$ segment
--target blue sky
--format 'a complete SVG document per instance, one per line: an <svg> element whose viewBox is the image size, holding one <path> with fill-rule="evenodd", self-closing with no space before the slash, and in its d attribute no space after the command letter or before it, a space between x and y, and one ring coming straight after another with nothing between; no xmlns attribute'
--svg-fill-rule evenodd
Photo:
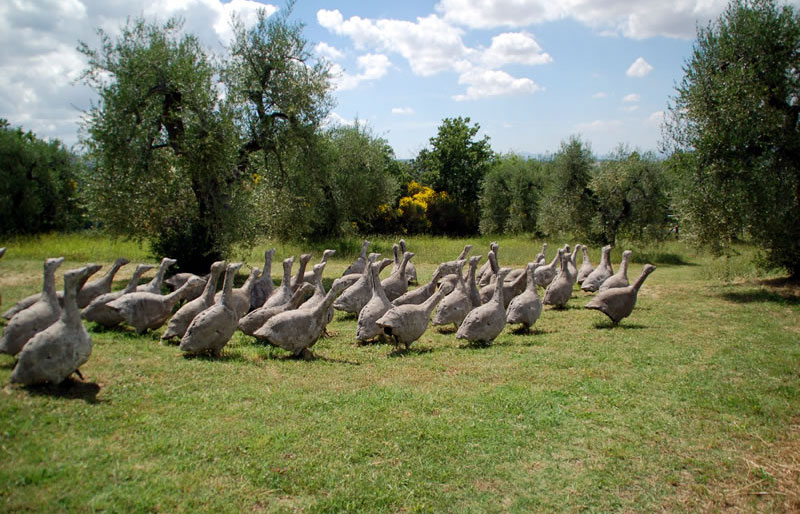
<svg viewBox="0 0 800 514"><path fill-rule="evenodd" d="M337 75L332 123L351 123L357 117L390 143L399 158L411 158L428 143L444 117L464 116L479 124L495 151L535 154L553 153L570 135L579 134L599 156L609 153L620 143L644 150L658 150L661 118L691 50L697 26L717 17L727 3L719 0L685 0L670 3L659 0L565 0L458 0L383 2L297 0L293 17L306 23L305 34L317 52L330 60ZM247 0L126 0L18 0L0 3L0 116L44 137L57 137L68 144L75 144L80 113L92 103L92 92L75 82L85 64L75 49L78 39L93 43L96 26L114 33L127 16L184 16L187 29L197 33L207 46L219 52L230 33L227 22L232 11L249 21L260 6L272 12L285 4Z"/></svg>

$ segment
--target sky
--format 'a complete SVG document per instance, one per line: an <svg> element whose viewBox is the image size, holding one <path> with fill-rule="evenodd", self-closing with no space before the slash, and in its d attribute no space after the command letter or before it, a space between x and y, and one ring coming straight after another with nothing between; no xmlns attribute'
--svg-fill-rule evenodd
<svg viewBox="0 0 800 514"><path fill-rule="evenodd" d="M297 0L291 17L304 23L304 34L315 54L331 62L335 104L328 123L351 124L357 119L389 142L398 158L412 158L429 143L444 118L465 117L478 124L496 152L541 155L554 153L570 136L581 136L598 156L608 155L621 144L643 151L660 149L662 119L692 51L697 28L720 16L728 2L719 0L470 0L408 1ZM208 49L223 56L231 35L229 20L233 12L250 24L261 7L269 14L286 7L284 1L220 0L0 0L0 117L48 139L57 138L70 147L78 142L81 116L97 98L79 79L87 63L76 48L80 40L98 48L98 27L114 36L129 17L143 16L162 21L173 15L185 18L185 30L195 33Z"/></svg>

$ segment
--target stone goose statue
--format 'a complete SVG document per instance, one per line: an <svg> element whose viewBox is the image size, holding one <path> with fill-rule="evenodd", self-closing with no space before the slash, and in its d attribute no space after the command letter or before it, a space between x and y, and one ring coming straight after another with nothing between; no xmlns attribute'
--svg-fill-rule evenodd
<svg viewBox="0 0 800 514"><path fill-rule="evenodd" d="M538 265L535 261L526 265L526 287L525 291L511 300L508 306L506 314L506 322L509 324L522 324L525 331L528 332L533 324L537 321L541 314L542 310L542 302L539 296L535 280L535 270Z"/></svg>
<svg viewBox="0 0 800 514"><path fill-rule="evenodd" d="M272 273L272 261L277 249L273 248L265 251L264 256L264 270L260 278L254 282L251 292L251 298L250 309L251 311L261 307L272 294L274 289L271 273Z"/></svg>
<svg viewBox="0 0 800 514"><path fill-rule="evenodd" d="M441 277L446 277L456 273L457 268L459 260L464 260L473 247L471 244L466 244L461 252L455 260L445 262L440 264L441 270Z"/></svg>
<svg viewBox="0 0 800 514"><path fill-rule="evenodd" d="M502 332L506 322L505 304L503 296L504 287L496 287L492 299L488 302L471 310L461 324L456 334L456 339L464 339L472 343L487 344L492 341ZM497 281L502 283L510 271L510 268L501 268L497 274Z"/></svg>
<svg viewBox="0 0 800 514"><path fill-rule="evenodd" d="M310 298L299 306L298 309L311 309L315 307L320 303L324 301L327 295L322 280L322 275L327 262L320 262L319 264L315 265L314 270L315 275L313 284L314 290ZM334 314L334 309L332 304L328 309L327 316L325 320L325 326L332 321ZM349 279L346 277L342 277L338 280L345 284L345 290L350 284Z"/></svg>
<svg viewBox="0 0 800 514"><path fill-rule="evenodd" d="M148 292L137 291L121 296L117 299L107 303L107 307L118 312L125 322L136 330L139 335L150 329L154 330L165 324L171 315L173 309L177 304L191 288L196 287L198 282L205 284L205 280L198 278L192 278L178 289L171 293L166 295Z"/></svg>
<svg viewBox="0 0 800 514"><path fill-rule="evenodd" d="M101 295L111 292L112 284L114 277L121 268L130 262L128 259L120 257L113 262L111 269L103 277L87 283L82 287L78 293L77 300L77 304L79 309L86 307L92 300Z"/></svg>
<svg viewBox="0 0 800 514"><path fill-rule="evenodd" d="M567 267L569 270L570 276L576 279L577 278L578 268L576 263L577 253L579 250L580 244L576 244L573 250L570 253L570 246L568 245L565 246L565 255L569 256L566 262Z"/></svg>
<svg viewBox="0 0 800 514"><path fill-rule="evenodd" d="M11 382L26 385L45 383L59 384L76 371L80 377L79 367L89 360L92 348L92 342L86 329L81 321L80 312L77 306L77 292L93 272L89 265L79 269L66 271L64 275L64 283L65 299L60 318L54 323L34 336L23 348L10 378Z"/></svg>
<svg viewBox="0 0 800 514"><path fill-rule="evenodd" d="M438 306L431 322L433 326L441 326L453 323L457 330L469 311L473 309L473 304L466 284L463 278L462 272L465 261L461 259L457 273L458 280L453 291L445 296Z"/></svg>
<svg viewBox="0 0 800 514"><path fill-rule="evenodd" d="M543 305L552 305L557 308L563 308L567 303L571 297L574 284L573 276L568 263L570 255L563 250L559 250L559 256L561 260L561 270L555 278L546 289L543 300Z"/></svg>
<svg viewBox="0 0 800 514"><path fill-rule="evenodd" d="M283 278L281 284L265 302L262 306L271 307L281 305L289 301L292 295L291 282L291 272L295 258L293 256L283 260Z"/></svg>
<svg viewBox="0 0 800 514"><path fill-rule="evenodd" d="M506 278L503 282L503 290L504 306L506 309L512 299L523 292L525 288L526 278L526 274L515 274L516 278L513 281ZM495 281L480 289L480 296L483 304L490 301L494 293L494 290L497 286L497 282Z"/></svg>
<svg viewBox="0 0 800 514"><path fill-rule="evenodd" d="M550 263L546 265L541 265L536 268L535 277L537 285L546 288L552 282L556 275L556 266L560 263L561 255L558 252Z"/></svg>
<svg viewBox="0 0 800 514"><path fill-rule="evenodd" d="M373 263L371 266L370 282L372 288L372 297L361 310L358 316L356 336L356 340L361 343L369 341L383 334L383 330L376 323L393 305L386 296L379 277L379 265Z"/></svg>
<svg viewBox="0 0 800 514"><path fill-rule="evenodd" d="M359 257L352 263L346 268L342 275L343 276L356 273L360 274L364 271L367 260L367 256L366 252L370 242L364 239L361 249Z"/></svg>
<svg viewBox="0 0 800 514"><path fill-rule="evenodd" d="M296 309L308 302L308 299L315 294L315 286L306 282L301 285L293 294L289 301L280 305L272 307L263 306L250 312L239 320L238 327L245 334L251 336L271 318L279 313Z"/></svg>
<svg viewBox="0 0 800 514"><path fill-rule="evenodd" d="M183 272L185 273L178 273L164 280L164 283L173 291L179 288L189 280L193 278L201 278L203 283L195 281L196 286L187 291L184 300L188 302L192 301L202 295L205 288L209 275L199 276L193 273Z"/></svg>
<svg viewBox="0 0 800 514"><path fill-rule="evenodd" d="M291 279L291 287L293 293L304 281L307 266L312 257L312 253L305 253L300 256L299 265L298 271L296 276Z"/></svg>
<svg viewBox="0 0 800 514"><path fill-rule="evenodd" d="M26 343L36 334L54 323L60 318L61 310L56 294L55 277L55 271L64 261L63 257L47 259L44 264L43 290L38 301L28 308L15 315L4 329L0 344L0 352L13 356L18 354Z"/></svg>
<svg viewBox="0 0 800 514"><path fill-rule="evenodd" d="M184 304L170 319L168 323L167 328L161 338L162 341L168 341L182 338L191 322L199 313L215 304L215 294L219 277L227 267L226 261L217 261L211 265L209 278L205 282L205 286L202 294L198 297Z"/></svg>
<svg viewBox="0 0 800 514"><path fill-rule="evenodd" d="M391 275L382 281L382 286L387 297L392 301L398 298L408 291L408 279L406 275L407 265L416 254L412 252L404 252L400 267L393 271Z"/></svg>
<svg viewBox="0 0 800 514"><path fill-rule="evenodd" d="M608 316L615 325L624 318L631 314L635 306L637 298L638 292L648 275L654 271L656 267L650 264L646 264L643 269L641 274L633 285L622 287L608 289L600 292L585 305L585 308L590 309L599 310Z"/></svg>
<svg viewBox="0 0 800 514"><path fill-rule="evenodd" d="M332 249L324 249L322 257L318 264L326 264L329 258L336 254L336 250ZM309 272L306 272L304 276L304 281L310 283L314 285L315 276L313 271Z"/></svg>
<svg viewBox="0 0 800 514"><path fill-rule="evenodd" d="M362 272L354 282L351 281L355 274L344 275L341 280L351 283L341 295L334 301L333 305L335 309L340 311L358 314L371 297L371 288L369 284L369 276L370 270L369 266L365 266ZM375 253L371 253L367 260L367 264L373 264L380 254ZM383 259L381 263L381 269L386 266L392 263L392 259Z"/></svg>
<svg viewBox="0 0 800 514"><path fill-rule="evenodd" d="M483 258L480 256L471 256L469 262L469 272L467 284L468 288L468 293L470 297L473 307L481 306L482 302L480 295L480 290L477 284L476 279L477 264Z"/></svg>
<svg viewBox="0 0 800 514"><path fill-rule="evenodd" d="M576 276L577 283L582 285L584 280L594 271L594 267L591 263L588 253L588 249L585 245L581 245L582 257L582 262L581 266L578 271L577 278Z"/></svg>
<svg viewBox="0 0 800 514"><path fill-rule="evenodd" d="M622 255L620 267L616 273L604 281L602 283L598 289L598 291L602 291L613 288L626 287L630 284L627 275L629 263L632 253L630 250L625 250Z"/></svg>
<svg viewBox="0 0 800 514"><path fill-rule="evenodd" d="M602 248L601 260L596 269L585 278L581 286L581 290L589 292L593 292L597 291L604 281L614 274L610 261L610 255L612 247L608 244Z"/></svg>
<svg viewBox="0 0 800 514"><path fill-rule="evenodd" d="M408 291L393 301L391 303L395 306L406 304L420 304L427 300L435 291L441 275L442 266L440 265L434 272L429 282L425 285L412 290ZM449 290L453 290L452 286Z"/></svg>
<svg viewBox="0 0 800 514"><path fill-rule="evenodd" d="M252 268L247 280L245 282L240 288L233 289L232 292L233 299L232 299L234 310L239 318L248 313L250 306L251 293L254 282L260 277L261 271L256 267Z"/></svg>
<svg viewBox="0 0 800 514"><path fill-rule="evenodd" d="M409 262L407 265L406 274L408 281L409 285L417 285L418 283L417 271L415 266L413 262ZM406 247L406 242L403 238L399 240L400 253L405 254L407 250Z"/></svg>
<svg viewBox="0 0 800 514"><path fill-rule="evenodd" d="M486 261L478 271L477 277L478 285L481 287L488 285L497 272L497 261L496 259L499 248L497 241L490 243L490 251L494 253L495 257L494 265L491 261Z"/></svg>
<svg viewBox="0 0 800 514"><path fill-rule="evenodd" d="M327 321L327 313L336 298L343 292L347 284L340 279L334 281L323 302L321 302L312 309L300 309L284 312L276 315L271 318L258 330L254 333L254 337L289 351L296 357L301 356L307 359L315 357L310 349L320 337L325 329Z"/></svg>
<svg viewBox="0 0 800 514"><path fill-rule="evenodd" d="M542 249L540 253L536 255L535 263L538 265L543 265L546 261L546 253L548 245L545 241L542 246Z"/></svg>
<svg viewBox="0 0 800 514"><path fill-rule="evenodd" d="M175 259L168 258L164 257L161 262L158 270L154 278L146 284L138 286L136 290L138 292L147 292L160 295L166 270L177 262Z"/></svg>
<svg viewBox="0 0 800 514"><path fill-rule="evenodd" d="M431 297L421 304L407 304L393 307L377 320L376 324L382 329L385 335L391 337L394 342L395 346L403 345L407 350L411 344L422 336L426 330L433 310L444 296L444 292L439 288Z"/></svg>
<svg viewBox="0 0 800 514"><path fill-rule="evenodd" d="M189 354L195 354L207 352L217 356L220 351L228 342L237 328L239 319L234 309L233 300L233 286L236 274L241 267L243 263L232 263L227 266L223 283L223 289L220 301L200 313L193 319L182 338L179 346L180 350Z"/></svg>
<svg viewBox="0 0 800 514"><path fill-rule="evenodd" d="M123 322L124 320L117 311L107 307L107 303L117 299L124 295L135 291L141 275L153 268L154 266L147 264L139 264L135 269L131 278L125 289L104 294L97 297L81 311L81 317L86 320L100 324L107 328L111 328L116 326Z"/></svg>

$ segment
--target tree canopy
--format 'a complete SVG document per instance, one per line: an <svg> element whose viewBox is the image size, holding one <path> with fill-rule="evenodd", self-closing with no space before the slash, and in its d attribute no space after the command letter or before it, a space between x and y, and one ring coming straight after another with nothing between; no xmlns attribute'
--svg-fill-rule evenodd
<svg viewBox="0 0 800 514"><path fill-rule="evenodd" d="M684 67L684 76L671 103L665 130L666 147L676 153L672 161L682 185L677 203L685 233L691 233L700 243L720 252L744 233L765 250L768 263L786 268L794 276L800 275L800 20L791 5L778 6L773 0L734 0L716 21L699 30L691 57Z"/></svg>

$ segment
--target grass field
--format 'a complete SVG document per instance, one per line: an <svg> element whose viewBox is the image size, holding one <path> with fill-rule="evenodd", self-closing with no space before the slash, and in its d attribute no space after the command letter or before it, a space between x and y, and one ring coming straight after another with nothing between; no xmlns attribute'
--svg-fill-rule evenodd
<svg viewBox="0 0 800 514"><path fill-rule="evenodd" d="M0 355L0 511L252 511L371 512L708 511L800 511L800 291L778 277L760 277L749 263L750 250L725 261L710 259L675 242L656 248L636 248L630 276L636 277L646 259L659 266L644 285L634 314L614 328L601 313L581 308L591 297L577 290L565 311L546 308L531 335L515 334L509 327L491 346L475 348L456 340L452 332L431 329L405 353L386 345L355 345L355 318L337 313L327 338L315 345L316 361L293 360L238 333L220 358L184 358L176 347L160 345L158 332L137 336L130 329L103 331L90 324L94 353L82 370L85 380L72 379L58 387L23 388L7 385L15 360ZM137 244L78 234L11 241L0 265L2 309L40 288L42 260L48 256L65 255L62 271L89 261L109 263L121 253L138 262L150 259ZM428 280L438 261L453 259L466 241L410 237L421 282ZM521 267L541 249L541 240L501 239L500 264ZM327 285L358 251L358 241L349 241L326 271ZM253 266L262 266L263 247L237 255ZM273 276L278 279L279 260L301 249L279 244ZM485 255L489 239L475 239L475 251ZM122 288L134 266L122 271L114 287ZM378 251L389 253L391 240L374 241ZM563 241L550 241L550 255ZM618 262L623 244L612 256Z"/></svg>

